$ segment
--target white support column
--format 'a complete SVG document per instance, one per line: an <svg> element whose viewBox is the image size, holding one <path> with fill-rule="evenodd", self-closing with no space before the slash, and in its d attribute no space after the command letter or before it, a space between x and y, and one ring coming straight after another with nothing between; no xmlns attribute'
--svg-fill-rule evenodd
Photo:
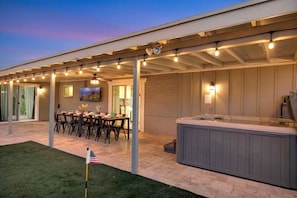
<svg viewBox="0 0 297 198"><path fill-rule="evenodd" d="M54 126L55 122L54 118L55 102L55 73L52 73L50 79L50 94L49 117L49 146L52 147L53 147L54 143Z"/></svg>
<svg viewBox="0 0 297 198"><path fill-rule="evenodd" d="M10 80L9 85L8 94L9 98L8 103L8 134L12 134L12 122L13 106L13 80Z"/></svg>
<svg viewBox="0 0 297 198"><path fill-rule="evenodd" d="M132 137L132 174L137 174L138 172L138 124L139 104L139 89L140 69L140 62L137 57L134 60L134 65L133 84L133 118Z"/></svg>

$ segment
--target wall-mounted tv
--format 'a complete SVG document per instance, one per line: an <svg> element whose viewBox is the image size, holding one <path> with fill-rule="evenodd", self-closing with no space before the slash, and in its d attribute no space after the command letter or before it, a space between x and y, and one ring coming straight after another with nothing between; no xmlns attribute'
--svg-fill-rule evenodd
<svg viewBox="0 0 297 198"><path fill-rule="evenodd" d="M84 101L99 102L101 99L101 88L99 87L82 87L84 88L80 88L80 101Z"/></svg>

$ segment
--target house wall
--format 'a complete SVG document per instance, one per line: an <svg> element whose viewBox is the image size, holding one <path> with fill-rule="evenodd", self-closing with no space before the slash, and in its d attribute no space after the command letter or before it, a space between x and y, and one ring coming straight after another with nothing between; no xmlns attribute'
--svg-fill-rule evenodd
<svg viewBox="0 0 297 198"><path fill-rule="evenodd" d="M101 111L103 112L107 112L108 104L108 90L107 83L101 81L99 85L97 87L101 87L101 100L100 102L96 102L80 101L79 94L80 88L83 87L93 87L95 86L89 84L88 81L75 81L71 82L61 82L59 88L58 93L59 91L59 97L58 102L60 105L60 111L73 111L78 110L80 105L82 104L86 104L87 103L89 107L87 111L96 111L96 105L100 105L101 107ZM63 91L64 85L73 85L73 97L64 97Z"/></svg>
<svg viewBox="0 0 297 198"><path fill-rule="evenodd" d="M42 121L48 121L49 119L49 113L50 95L50 84L48 83L41 82L40 85L44 90L43 93L39 94L39 120ZM59 83L56 83L55 90L55 104L59 104L58 103L59 95ZM54 105L56 106L58 105Z"/></svg>
<svg viewBox="0 0 297 198"><path fill-rule="evenodd" d="M146 88L144 118L144 131L158 133L176 135L176 126L175 122L176 118L181 117L193 116L201 114L211 114L260 117L279 118L282 99L283 95L288 95L290 91L296 90L296 65L286 65L284 66L278 66L225 70L211 71L195 73L173 74L147 77ZM216 93L212 95L210 104L206 104L206 95L209 95L208 86L212 80L216 85ZM285 105L283 117L290 118L288 109Z"/></svg>

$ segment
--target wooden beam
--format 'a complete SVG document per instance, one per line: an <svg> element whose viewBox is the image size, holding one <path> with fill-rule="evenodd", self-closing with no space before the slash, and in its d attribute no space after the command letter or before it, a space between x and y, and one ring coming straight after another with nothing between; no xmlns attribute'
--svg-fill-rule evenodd
<svg viewBox="0 0 297 198"><path fill-rule="evenodd" d="M243 64L245 64L245 61L237 54L231 49L229 48L224 49L225 51L239 62Z"/></svg>
<svg viewBox="0 0 297 198"><path fill-rule="evenodd" d="M219 67L223 66L223 62L222 62L218 60L212 56L208 54L203 52L204 53L193 53L193 55L201 59L206 62L210 63L217 66L221 66Z"/></svg>

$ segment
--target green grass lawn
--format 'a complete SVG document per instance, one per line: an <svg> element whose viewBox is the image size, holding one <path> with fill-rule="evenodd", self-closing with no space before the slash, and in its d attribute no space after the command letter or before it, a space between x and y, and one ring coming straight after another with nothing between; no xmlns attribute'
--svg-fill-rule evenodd
<svg viewBox="0 0 297 198"><path fill-rule="evenodd" d="M84 197L85 179L85 159L33 142L26 142L26 143L4 146L0 146L0 197L6 198L31 197L29 198L40 197L44 198L47 197L60 198L69 197L73 198L80 197ZM91 164L89 168L88 197L140 197L166 197L170 198L175 197L199 197L199 196L184 190L180 189L140 176L131 174L127 172L101 164L97 165Z"/></svg>

